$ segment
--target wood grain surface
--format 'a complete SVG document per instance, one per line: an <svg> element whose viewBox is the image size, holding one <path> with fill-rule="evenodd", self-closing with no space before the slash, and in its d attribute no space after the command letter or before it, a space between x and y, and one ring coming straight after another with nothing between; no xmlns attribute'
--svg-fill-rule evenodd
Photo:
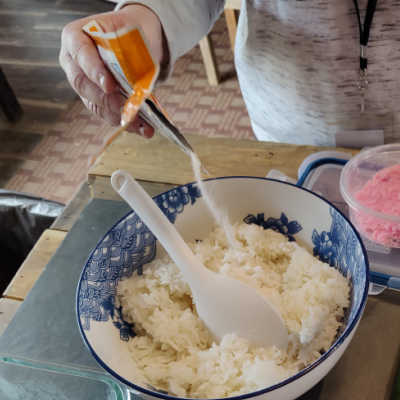
<svg viewBox="0 0 400 400"><path fill-rule="evenodd" d="M4 298L0 298L0 336L11 321L19 307L21 303L21 301L17 300Z"/></svg>
<svg viewBox="0 0 400 400"><path fill-rule="evenodd" d="M45 268L48 262L65 237L67 233L60 231L48 229L44 231L32 250L21 266L3 294L3 297L16 300L24 300L27 295Z"/></svg>
<svg viewBox="0 0 400 400"><path fill-rule="evenodd" d="M270 169L277 169L296 179L298 169L302 161L309 155L318 151L333 149L310 146L299 146L286 144L245 140L236 140L221 138L208 138L196 135L185 135L210 174L208 177L227 176L253 176L264 177ZM194 180L192 169L189 157L174 144L157 134L149 140L124 131L103 153L89 171L89 175L95 175L110 176L115 169L124 169L131 173L136 179L155 182L174 184L185 184ZM348 149L335 148L339 151L345 151L353 154L356 152Z"/></svg>

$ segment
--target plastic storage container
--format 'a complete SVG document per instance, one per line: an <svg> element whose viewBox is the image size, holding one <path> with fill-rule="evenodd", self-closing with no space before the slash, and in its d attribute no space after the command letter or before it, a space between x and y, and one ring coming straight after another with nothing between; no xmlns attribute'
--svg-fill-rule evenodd
<svg viewBox="0 0 400 400"><path fill-rule="evenodd" d="M350 219L361 234L373 242L388 248L400 248L400 144L391 144L376 147L363 151L349 161L344 167L340 179L340 191L349 208Z"/></svg>

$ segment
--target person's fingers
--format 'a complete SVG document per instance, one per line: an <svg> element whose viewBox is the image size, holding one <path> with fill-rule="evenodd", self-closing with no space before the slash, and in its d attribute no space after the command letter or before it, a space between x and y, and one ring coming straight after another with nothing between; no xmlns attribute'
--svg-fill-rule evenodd
<svg viewBox="0 0 400 400"><path fill-rule="evenodd" d="M116 126L120 124L121 114L121 109L126 99L119 93L106 94L88 79L84 73L74 62L68 54L59 57L63 59L64 69L70 84L79 95L85 105L90 111L109 122L112 126ZM154 129L140 118L136 118L127 128L128 131L136 133L148 138L152 137L154 133Z"/></svg>
<svg viewBox="0 0 400 400"><path fill-rule="evenodd" d="M113 126L118 126L120 123L121 115L117 113L106 112L104 107L94 103L85 98L81 98L87 109L96 115L106 120ZM139 117L136 117L134 121L126 128L127 131L138 134L146 138L151 138L154 134L154 128L148 124Z"/></svg>
<svg viewBox="0 0 400 400"><path fill-rule="evenodd" d="M84 104L88 110L92 112L92 113L105 120L112 126L118 126L120 123L120 118L121 120L120 114L111 112L100 105L97 104L87 99L82 97L81 99Z"/></svg>
<svg viewBox="0 0 400 400"><path fill-rule="evenodd" d="M104 93L99 87L88 78L84 72L68 53L63 53L60 57L60 62L62 62L63 68L66 74L68 80L73 89L77 92L79 96L83 97L95 102L96 97L102 93Z"/></svg>
<svg viewBox="0 0 400 400"><path fill-rule="evenodd" d="M116 31L136 21L143 30L157 61L161 61L163 57L162 50L162 31L161 24L157 16L146 7L141 5L127 5L120 11L95 15L72 22L63 29L61 48L59 59L62 67L66 73L68 81L81 98L88 109L111 124L120 125L121 109L125 101L119 90L119 86L103 62L93 41L81 28L89 22L94 19L102 28L106 32ZM151 137L154 133L154 129L143 121L138 118L126 129L140 134L145 137Z"/></svg>
<svg viewBox="0 0 400 400"><path fill-rule="evenodd" d="M123 96L118 92L114 92L110 94L106 94L87 78L83 71L77 66L69 55L65 56L64 67L68 81L81 98L83 98L93 105L92 109L96 104L97 108L101 107L101 116L110 121L114 121L115 117L113 116L109 118L107 114L113 114L120 115L121 109L125 100ZM95 113L100 116L98 112Z"/></svg>
<svg viewBox="0 0 400 400"><path fill-rule="evenodd" d="M62 33L60 60L61 65L64 69L63 61L65 61L65 54L69 55L91 81L105 92L107 93L111 93L118 90L118 85L112 75L104 64L100 57L97 49L94 43L82 30L82 28L89 20L85 19L72 22L65 27ZM61 53L64 57L61 58Z"/></svg>

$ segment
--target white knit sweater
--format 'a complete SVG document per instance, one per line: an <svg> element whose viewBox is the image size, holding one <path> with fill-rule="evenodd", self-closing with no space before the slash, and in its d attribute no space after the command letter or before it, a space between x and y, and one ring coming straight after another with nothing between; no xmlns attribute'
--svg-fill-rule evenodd
<svg viewBox="0 0 400 400"><path fill-rule="evenodd" d="M358 87L359 67L359 40L358 25L352 0L244 0L239 21L235 53L235 61L239 82L255 134L259 140L268 140L301 144L334 145L336 133L350 130L375 129L384 129L386 142L400 140L400 3L396 0L379 0L371 30L368 51L368 67L369 85L366 95L365 112L360 114L360 95ZM162 22L169 46L172 66L176 59L193 47L211 28L223 9L224 0L143 0L139 1L120 1L118 7L127 3L141 3L153 9ZM358 0L363 20L367 0Z"/></svg>

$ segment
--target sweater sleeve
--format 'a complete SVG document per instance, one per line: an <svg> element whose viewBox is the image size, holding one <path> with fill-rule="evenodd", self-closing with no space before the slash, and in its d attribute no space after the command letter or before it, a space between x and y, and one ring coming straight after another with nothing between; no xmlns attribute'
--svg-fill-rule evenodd
<svg viewBox="0 0 400 400"><path fill-rule="evenodd" d="M139 0L121 0L117 1L116 11L127 4L141 4L151 9L159 18L161 22L167 42L170 56L169 65L162 75L169 75L176 60L181 56L191 49L209 32L222 11L226 0Z"/></svg>

